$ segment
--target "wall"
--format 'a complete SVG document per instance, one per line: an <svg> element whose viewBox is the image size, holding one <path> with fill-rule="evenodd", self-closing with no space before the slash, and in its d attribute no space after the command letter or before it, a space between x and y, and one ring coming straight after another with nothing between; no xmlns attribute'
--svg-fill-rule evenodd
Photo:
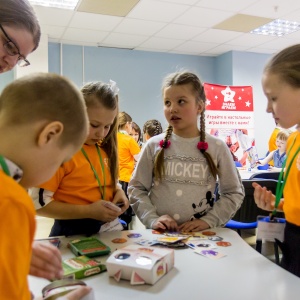
<svg viewBox="0 0 300 300"><path fill-rule="evenodd" d="M59 45L50 43L49 46L49 71L59 73L62 69L62 74L70 78L80 87L86 82L100 80L107 82L111 79L115 81L120 89L120 110L129 113L133 119L141 128L145 122L150 119L157 119L162 123L164 127L167 126L163 113L163 105L161 95L161 86L163 78L169 73L184 69L187 69L197 73L203 81L211 82L215 81L214 72L214 67L215 59L211 57L204 57L139 51L109 48L85 47L80 46L62 45L62 50ZM60 63L59 54L61 50L62 55L62 66L60 69Z"/></svg>

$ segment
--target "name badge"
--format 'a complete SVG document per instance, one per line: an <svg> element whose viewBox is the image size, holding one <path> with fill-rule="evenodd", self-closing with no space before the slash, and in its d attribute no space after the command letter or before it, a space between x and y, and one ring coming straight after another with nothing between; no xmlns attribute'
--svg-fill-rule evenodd
<svg viewBox="0 0 300 300"><path fill-rule="evenodd" d="M273 241L273 243L275 239L278 239L279 241L283 241L284 237L284 232L285 224L286 222L284 218L275 218L275 217L271 220L269 216L258 216L257 219L258 223L257 232L257 240L262 240Z"/></svg>

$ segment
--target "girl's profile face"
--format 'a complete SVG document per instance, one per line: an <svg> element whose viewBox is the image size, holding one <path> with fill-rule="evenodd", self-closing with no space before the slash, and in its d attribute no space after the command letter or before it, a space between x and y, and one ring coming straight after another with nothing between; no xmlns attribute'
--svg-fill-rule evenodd
<svg viewBox="0 0 300 300"><path fill-rule="evenodd" d="M197 125L198 116L204 108L204 104L201 100L198 104L194 91L189 83L184 85L176 85L165 88L163 92L164 108L164 113L167 121L173 128L173 132L178 135L182 137L195 137L199 135L199 131Z"/></svg>
<svg viewBox="0 0 300 300"><path fill-rule="evenodd" d="M102 104L97 103L97 104L90 107L87 107L87 111L89 119L90 127L89 133L86 142L84 143L90 145L94 145L98 142L99 142L106 137L114 121L117 116L117 108L113 110L105 108Z"/></svg>
<svg viewBox="0 0 300 300"><path fill-rule="evenodd" d="M300 125L300 87L296 88L283 81L279 75L270 73L266 73L263 75L262 82L263 90L268 100L267 105L267 112L272 114L274 119L276 123L280 124L281 127L286 129L292 127L297 124Z"/></svg>
<svg viewBox="0 0 300 300"><path fill-rule="evenodd" d="M24 29L6 25L1 24L5 33L0 29L0 73L2 73L10 70L17 64L19 55L15 55L13 56L9 55L4 45L5 44L10 41L14 44L19 51L20 55L22 55L25 59L32 52L35 46L33 41L33 37L31 33ZM6 34L8 37L7 39Z"/></svg>

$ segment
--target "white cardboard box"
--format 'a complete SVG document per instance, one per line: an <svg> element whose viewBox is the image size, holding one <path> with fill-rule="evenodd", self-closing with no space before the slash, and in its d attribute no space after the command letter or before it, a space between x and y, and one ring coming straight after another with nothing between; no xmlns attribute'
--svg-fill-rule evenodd
<svg viewBox="0 0 300 300"><path fill-rule="evenodd" d="M115 251L106 261L106 265L109 276L114 277L118 281L121 279L129 280L131 284L135 285L138 284L153 284L172 269L174 265L174 250L172 249L153 247L146 247L139 245L130 245Z"/></svg>

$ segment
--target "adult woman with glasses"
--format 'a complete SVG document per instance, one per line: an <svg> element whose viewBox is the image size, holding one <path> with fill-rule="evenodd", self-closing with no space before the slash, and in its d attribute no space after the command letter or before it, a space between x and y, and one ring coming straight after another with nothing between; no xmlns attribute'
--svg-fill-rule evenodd
<svg viewBox="0 0 300 300"><path fill-rule="evenodd" d="M31 63L27 60L27 56L37 48L39 44L41 33L39 22L33 9L27 0L1 0L0 3L0 73L2 73L10 70L17 64L21 66L27 66Z"/></svg>

